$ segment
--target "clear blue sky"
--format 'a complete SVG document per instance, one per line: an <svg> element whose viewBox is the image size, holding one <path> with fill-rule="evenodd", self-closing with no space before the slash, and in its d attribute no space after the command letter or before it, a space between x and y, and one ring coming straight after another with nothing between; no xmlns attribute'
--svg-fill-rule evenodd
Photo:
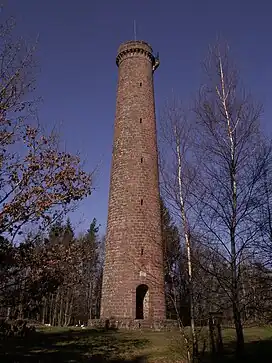
<svg viewBox="0 0 272 363"><path fill-rule="evenodd" d="M38 79L37 93L44 99L40 109L40 118L43 123L51 126L61 122L61 134L67 149L72 152L80 151L86 162L86 168L90 170L100 163L99 172L95 181L97 189L90 198L81 203L79 210L71 217L74 223L82 222L77 229L84 230L95 216L105 231L106 224L115 104L117 69L115 62L116 51L120 43L133 38L133 20L137 21L137 38L149 41L155 52L160 51L161 66L156 73L155 84L156 107L158 111L172 91L187 100L195 93L201 81L200 77L201 73L200 63L206 55L208 45L214 43L218 35L226 39L231 46L245 82L263 103L265 108L265 126L269 129L271 111L272 57L271 39L272 29L272 2L267 0L111 0L6 0L6 13L16 16L19 34L33 41L39 33L39 57L41 73Z"/></svg>

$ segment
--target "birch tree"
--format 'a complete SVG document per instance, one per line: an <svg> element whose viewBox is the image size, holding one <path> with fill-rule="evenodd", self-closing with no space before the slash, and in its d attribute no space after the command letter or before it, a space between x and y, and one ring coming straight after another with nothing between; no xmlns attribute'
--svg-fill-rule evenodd
<svg viewBox="0 0 272 363"><path fill-rule="evenodd" d="M190 361L196 361L198 354L198 343L195 322L195 310L192 257L192 241L191 237L194 226L192 211L190 206L192 202L192 195L190 192L195 182L196 174L190 155L192 143L192 128L185 115L182 105L176 98L166 104L161 120L161 144L162 148L160 156L160 161L162 181L162 192L164 197L178 221L180 228L181 236L185 245L188 280L189 304L190 308L190 321L193 346L193 352L192 357L188 357Z"/></svg>
<svg viewBox="0 0 272 363"><path fill-rule="evenodd" d="M260 185L264 170L263 163L259 158L261 141L259 120L261 113L261 106L255 103L250 95L242 86L238 71L231 61L228 48L217 45L210 49L209 55L204 64L205 82L202 86L194 109L198 125L197 151L202 158L201 177L201 188L198 196L201 228L205 238L205 242L213 252L218 254L226 263L229 273L224 270L224 275L214 271L218 281L225 289L232 305L233 321L235 326L237 341L237 355L242 354L244 349L244 339L241 315L243 307L241 301L241 277L240 268L242 264L254 250L254 242L258 237L259 232L254 222L257 217L258 202L260 201Z"/></svg>

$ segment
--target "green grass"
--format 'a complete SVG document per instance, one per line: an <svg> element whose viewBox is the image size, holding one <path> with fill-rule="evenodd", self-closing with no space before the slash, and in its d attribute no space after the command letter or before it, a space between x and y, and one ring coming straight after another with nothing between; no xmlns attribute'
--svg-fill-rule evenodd
<svg viewBox="0 0 272 363"><path fill-rule="evenodd" d="M88 329L83 330L79 328L70 329L60 328L44 328L39 331L30 339L25 340L19 339L8 339L1 341L0 354L0 363L11 362L17 363L28 362L37 362L41 363L50 362L55 362L59 363L68 362L112 362L116 360L130 362L143 362L147 361L152 363L175 362L185 362L185 351L181 335L177 332L126 331L99 331ZM248 353L246 363L257 362L263 363L272 362L272 327L264 328L251 328L245 329L245 335L246 349ZM223 334L225 357L217 361L220 362L236 362L234 358L234 339L235 333L233 329L225 329ZM203 357L203 362L210 362L211 358L207 350Z"/></svg>
<svg viewBox="0 0 272 363"><path fill-rule="evenodd" d="M58 362L100 362L118 360L141 362L140 357L148 358L148 362L173 362L180 358L182 350L179 351L175 345L176 341L170 333L161 332L121 331L99 331L88 329L45 328L37 332L33 338L27 340L15 339L3 342L0 352L0 362Z"/></svg>
<svg viewBox="0 0 272 363"><path fill-rule="evenodd" d="M271 325L266 327L253 327L244 329L245 349L245 356L244 361L247 363L272 363L272 329ZM223 332L223 339L225 351L225 360L222 360L222 362L239 362L234 359L235 341L235 329L225 329Z"/></svg>

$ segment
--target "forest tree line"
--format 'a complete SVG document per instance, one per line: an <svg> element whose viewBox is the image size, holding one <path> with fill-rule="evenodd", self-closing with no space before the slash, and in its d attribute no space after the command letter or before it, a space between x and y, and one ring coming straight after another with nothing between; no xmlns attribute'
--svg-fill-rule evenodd
<svg viewBox="0 0 272 363"><path fill-rule="evenodd" d="M7 319L25 319L54 326L62 326L75 325L81 322L86 324L89 319L99 317L103 256L103 241L98 238L99 227L94 219L86 233L75 237L69 218L66 222L58 221L52 226L48 234L36 236L35 241L27 240L18 245L14 245L7 240L1 239L1 260L2 264L1 277L1 317Z"/></svg>
<svg viewBox="0 0 272 363"><path fill-rule="evenodd" d="M59 220L53 224L48 233L37 236L34 241L30 238L17 245L2 237L0 241L1 281L1 317L7 319L24 319L54 326L67 326L81 323L86 325L89 319L99 319L105 240L99 234L99 226L94 218L87 231L76 236L70 221ZM192 260L194 275L194 303L196 322L197 326L206 326L210 312L223 312L225 324L232 325L233 321L232 308L230 298L224 286L220 284L219 278L229 281L228 267L224 259L219 259L216 253L212 254L207 247L203 245L200 237L194 236L192 240ZM164 251L165 290L166 294L167 318L172 319L180 318L184 326L190 325L190 303L188 289L188 276L186 251L181 239L181 234L170 213L162 200L161 207L162 230ZM244 261L240 268L241 278L241 304L243 308L241 318L244 324L265 324L270 322L272 309L271 282L272 276L271 271L265 264L257 260ZM216 269L217 274L211 274L209 269L211 265Z"/></svg>

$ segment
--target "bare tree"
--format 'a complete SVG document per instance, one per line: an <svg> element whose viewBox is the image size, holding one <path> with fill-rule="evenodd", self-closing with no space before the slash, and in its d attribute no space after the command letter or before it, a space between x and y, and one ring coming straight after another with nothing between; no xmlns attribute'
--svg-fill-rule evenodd
<svg viewBox="0 0 272 363"><path fill-rule="evenodd" d="M271 262L272 254L272 151L271 153L272 148L271 139L270 142L268 141L262 145L262 152L260 155L260 162L263 166L264 170L262 181L260 188L260 193L262 193L262 200L259 205L259 218L257 219L257 223L260 229L261 237L258 241L258 247L261 247L262 257L259 261L263 263L268 269L272 268Z"/></svg>
<svg viewBox="0 0 272 363"><path fill-rule="evenodd" d="M188 280L188 286L190 313L191 329L193 345L193 352L191 361L195 361L198 356L198 342L195 321L195 308L192 253L192 231L194 228L194 217L191 205L193 203L191 189L194 185L196 176L196 171L193 166L191 150L192 144L192 126L186 117L181 103L174 98L171 102L167 103L161 118L161 146L160 161L162 181L162 194L176 217L180 227L181 236L185 245Z"/></svg>
<svg viewBox="0 0 272 363"><path fill-rule="evenodd" d="M227 293L232 305L233 316L237 339L237 353L241 354L244 349L244 340L241 315L242 310L241 297L241 274L240 267L253 251L255 241L258 237L259 230L254 222L257 217L258 202L260 195L259 189L264 170L263 163L259 159L261 139L259 128L259 119L261 112L261 107L253 102L252 98L242 87L237 69L233 65L230 60L228 47L223 48L218 45L210 49L209 56L204 65L206 80L205 84L200 88L199 96L194 109L198 124L198 136L196 140L198 155L202 155L200 187L198 192L201 229L206 239L205 242L208 247L225 261L228 270L223 272L212 271L221 285Z"/></svg>

